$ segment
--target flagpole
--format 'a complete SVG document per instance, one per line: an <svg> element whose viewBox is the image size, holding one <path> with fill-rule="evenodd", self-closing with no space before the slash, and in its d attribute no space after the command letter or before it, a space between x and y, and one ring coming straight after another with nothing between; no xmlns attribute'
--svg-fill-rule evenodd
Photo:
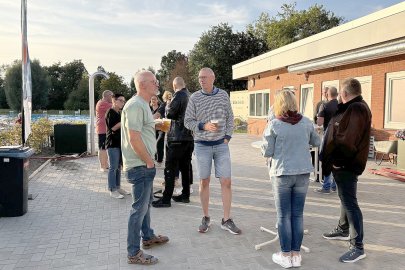
<svg viewBox="0 0 405 270"><path fill-rule="evenodd" d="M22 139L21 143L22 147L24 147L25 141L25 128L24 109L24 87L22 87L21 90L21 125L22 129L21 138ZM22 40L22 69L24 72L23 64L24 66L24 52L25 48L23 38ZM21 3L21 19L22 23L23 25L24 24L23 20L24 12L23 1L25 0L22 0ZM24 35L23 30L24 32L23 27L24 27L22 24L22 31L22 35ZM22 79L24 83L24 74L22 74Z"/></svg>

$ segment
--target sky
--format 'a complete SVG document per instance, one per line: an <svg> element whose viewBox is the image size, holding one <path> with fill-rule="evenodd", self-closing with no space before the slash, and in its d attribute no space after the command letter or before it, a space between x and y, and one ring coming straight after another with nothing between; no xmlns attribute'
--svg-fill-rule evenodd
<svg viewBox="0 0 405 270"><path fill-rule="evenodd" d="M244 31L247 24L254 22L263 11L275 16L283 3L291 3L295 1L281 0L262 1L258 0L227 0L221 1L179 0L41 0L28 0L28 39L30 58L37 59L46 66L59 62L63 64L76 60L81 59L90 75L96 71L98 66L103 66L106 71L113 72L123 77L128 84L134 73L140 69L151 66L158 71L162 57L172 50L187 54L198 40L203 32L220 23L228 23L236 31ZM17 59L21 59L20 0L0 0L0 66L10 64ZM317 2L312 0L296 0L298 10L302 10L319 3L338 16L344 17L345 21L350 21L401 2L397 0L330 0Z"/></svg>

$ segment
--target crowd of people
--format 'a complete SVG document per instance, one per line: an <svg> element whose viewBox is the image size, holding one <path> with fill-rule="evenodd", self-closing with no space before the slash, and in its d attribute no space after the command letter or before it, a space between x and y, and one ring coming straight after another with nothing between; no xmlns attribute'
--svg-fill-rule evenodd
<svg viewBox="0 0 405 270"><path fill-rule="evenodd" d="M231 215L232 195L232 177L229 144L233 134L234 120L230 99L225 91L214 86L215 74L211 68L201 68L198 79L202 88L191 95L183 78L177 76L173 81L173 91L164 91L163 102L159 102L159 82L151 71L139 71L133 79L138 93L126 102L124 96L108 90L103 92L103 97L97 104L96 108L100 169L108 171L108 187L111 197L121 199L126 195L132 194L133 201L128 223L127 251L129 264L151 265L158 262L157 258L143 251L152 247L168 243L169 237L155 233L151 225L151 207L164 208L171 207L172 200L179 203L190 203L190 191L193 178L192 157L194 152L199 182L199 193L202 210L202 218L198 228L199 233L208 233L211 223L209 206L211 171L213 165L215 178L220 181L223 209L221 228L235 235L241 234L242 230L236 225ZM309 175L315 169L311 161L310 147L319 148L323 172L323 185L316 192L327 194L337 191L341 204L341 214L337 227L330 232L322 234L324 238L335 240L349 240L350 249L339 258L343 262L355 262L366 257L363 245L363 225L362 214L357 201L357 178L365 169L371 125L371 112L361 96L361 85L356 79L347 79L342 84L340 91L333 87L323 89L323 101L318 104L313 121L299 113L296 97L293 90L279 90L269 112L268 121L264 134L263 155L266 159L277 211L277 226L280 243L280 252L273 254L272 261L285 268L301 267L302 257L300 253L304 229L303 211L309 184ZM162 197L154 199L153 184L157 167L164 167L164 189ZM131 188L130 192L121 188L121 165ZM176 180L181 175L181 194L174 194ZM170 128L166 131L160 118L170 119ZM323 137L317 132L316 125L323 127Z"/></svg>

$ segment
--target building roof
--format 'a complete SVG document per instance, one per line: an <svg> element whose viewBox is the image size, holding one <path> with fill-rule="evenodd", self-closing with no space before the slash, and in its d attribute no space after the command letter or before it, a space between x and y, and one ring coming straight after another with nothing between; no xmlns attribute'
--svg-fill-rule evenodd
<svg viewBox="0 0 405 270"><path fill-rule="evenodd" d="M268 71L285 68L289 68L289 72L305 72L311 70L321 69L327 67L362 61L405 53L405 2L403 2L392 6L317 34L268 52L232 66L233 72L233 79L247 79L248 76ZM367 57L361 57L366 52ZM353 56L348 58L348 54ZM344 59L339 59L339 57L344 57ZM389 51L386 47L390 47Z"/></svg>

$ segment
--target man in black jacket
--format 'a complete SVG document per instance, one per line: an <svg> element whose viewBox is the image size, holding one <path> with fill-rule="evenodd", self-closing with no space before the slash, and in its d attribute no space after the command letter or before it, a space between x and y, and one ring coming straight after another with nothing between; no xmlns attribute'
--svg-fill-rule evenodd
<svg viewBox="0 0 405 270"><path fill-rule="evenodd" d="M322 167L326 175L332 172L338 188L338 193L341 204L341 210L339 222L337 227L329 233L324 233L322 237L332 240L350 240L350 250L340 257L340 262L355 262L366 257L363 245L363 219L361 211L357 201L357 186L358 176L362 174L366 166L369 148L369 142L371 127L371 113L369 108L361 96L361 85L359 81L355 79L348 79L343 82L339 95L342 101L338 106L336 114L329 123L323 143L322 154Z"/></svg>
<svg viewBox="0 0 405 270"><path fill-rule="evenodd" d="M169 132L167 134L166 157L164 174L165 178L165 189L162 197L152 203L152 207L170 207L172 195L174 201L178 202L189 203L190 191L190 183L192 174L191 161L194 148L194 143L192 133L184 125L184 118L190 94L188 90L186 89L184 80L180 77L176 77L173 81L173 88L175 92L173 98L167 107L166 114L166 118L171 119L171 124ZM175 183L175 175L177 170L181 171L182 185L182 194L174 197L173 194Z"/></svg>

